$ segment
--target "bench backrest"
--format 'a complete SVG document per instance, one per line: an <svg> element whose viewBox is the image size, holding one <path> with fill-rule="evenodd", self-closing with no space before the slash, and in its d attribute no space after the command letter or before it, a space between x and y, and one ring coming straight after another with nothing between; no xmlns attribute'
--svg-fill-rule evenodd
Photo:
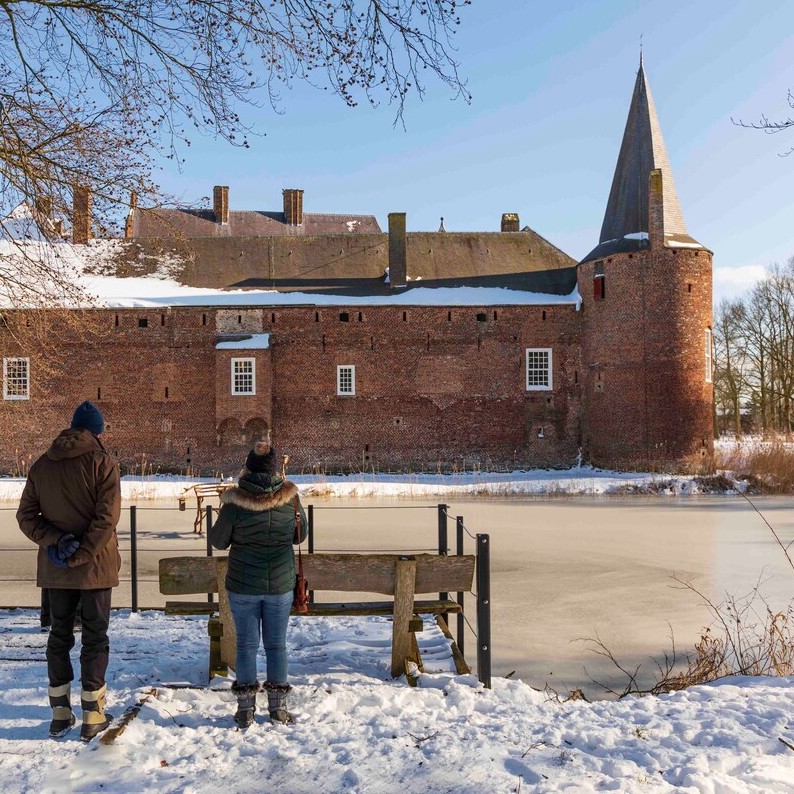
<svg viewBox="0 0 794 794"><path fill-rule="evenodd" d="M366 592L395 595L395 564L402 556L391 554L334 554L316 553L303 555L304 572L311 590L347 592ZM160 592L165 595L181 595L218 592L219 562L225 563L225 557L172 557L160 559ZM447 556L421 554L410 557L416 560L416 583L414 592L418 594L448 591L467 591L471 589L475 566L475 557L471 555Z"/></svg>
<svg viewBox="0 0 794 794"><path fill-rule="evenodd" d="M172 557L159 559L159 576L160 592L165 595L180 595L204 593L213 593L218 591L218 559L213 557Z"/></svg>

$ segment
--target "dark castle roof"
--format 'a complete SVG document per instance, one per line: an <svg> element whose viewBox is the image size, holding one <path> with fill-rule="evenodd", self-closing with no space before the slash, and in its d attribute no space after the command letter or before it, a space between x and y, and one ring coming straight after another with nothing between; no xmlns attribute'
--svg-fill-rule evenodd
<svg viewBox="0 0 794 794"><path fill-rule="evenodd" d="M380 233L381 229L375 216L367 215L304 213L301 225L287 225L284 212L229 210L229 222L225 224L217 223L213 210L173 209L148 209L136 208L133 213L131 236L137 238L203 238L226 237L236 238L259 237L334 235L352 233Z"/></svg>
<svg viewBox="0 0 794 794"><path fill-rule="evenodd" d="M185 285L210 288L239 288L321 292L357 295L393 293L384 277L389 264L389 234L344 234L333 235L230 238L130 238L118 249L114 263L115 273L119 277L142 276L155 273L163 260L171 263L171 276ZM511 233L493 232L478 233L412 232L406 235L406 270L409 286L436 287L461 286L500 287L559 295L571 293L576 283L576 261L532 230Z"/></svg>
<svg viewBox="0 0 794 794"><path fill-rule="evenodd" d="M601 231L599 245L582 260L587 261L614 253L638 250L648 247L648 240L640 237L641 233L649 233L649 179L651 171L660 169L662 177L663 201L663 229L666 242L673 241L685 246L700 247L699 243L689 236L676 191L669 161L650 88L641 59Z"/></svg>
<svg viewBox="0 0 794 794"><path fill-rule="evenodd" d="M127 224L127 240L115 259L116 275L123 277L157 272L166 262L169 275L186 285L195 287L264 289L365 296L395 293L387 277L393 242L403 251L403 275L407 288L463 286L496 287L555 295L570 295L576 284L576 261L526 226L524 231L489 233L406 232L397 227L384 235L373 215L302 213L303 191L284 190L284 212L227 210L229 187L215 186L213 195L214 209L142 209L132 204ZM294 210L300 223L290 223L285 213ZM394 265L400 271L399 256Z"/></svg>

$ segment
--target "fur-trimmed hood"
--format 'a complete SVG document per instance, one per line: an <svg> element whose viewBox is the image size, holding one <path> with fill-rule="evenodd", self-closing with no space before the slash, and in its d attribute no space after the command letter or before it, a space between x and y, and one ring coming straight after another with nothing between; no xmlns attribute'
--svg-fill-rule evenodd
<svg viewBox="0 0 794 794"><path fill-rule="evenodd" d="M261 512L274 509L287 504L299 493L296 485L290 481L284 480L280 489L274 493L257 495L236 486L222 493L220 499L221 504L233 504L244 509L256 512Z"/></svg>

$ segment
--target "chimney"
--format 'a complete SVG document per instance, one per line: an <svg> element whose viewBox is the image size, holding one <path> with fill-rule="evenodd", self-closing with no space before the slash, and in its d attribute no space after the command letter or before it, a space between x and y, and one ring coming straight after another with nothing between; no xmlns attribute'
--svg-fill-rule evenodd
<svg viewBox="0 0 794 794"><path fill-rule="evenodd" d="M304 191L300 189L283 189L283 202L285 221L287 225L296 226L303 224L303 195Z"/></svg>
<svg viewBox="0 0 794 794"><path fill-rule="evenodd" d="M36 210L41 217L47 219L51 219L53 212L53 200L49 197L37 197L35 200L35 206Z"/></svg>
<svg viewBox="0 0 794 794"><path fill-rule="evenodd" d="M137 204L137 193L133 190L130 195L129 210L125 223L125 237L130 238L134 236L134 215Z"/></svg>
<svg viewBox="0 0 794 794"><path fill-rule="evenodd" d="M389 281L391 289L401 288L407 286L407 255L406 250L407 246L406 233L406 213L389 213L388 217L389 235Z"/></svg>
<svg viewBox="0 0 794 794"><path fill-rule="evenodd" d="M213 191L213 211L216 223L223 225L229 224L229 186L214 186Z"/></svg>
<svg viewBox="0 0 794 794"><path fill-rule="evenodd" d="M72 239L74 244L87 244L91 238L92 216L92 195L90 191L87 187L75 185L73 189L73 208L72 231Z"/></svg>
<svg viewBox="0 0 794 794"><path fill-rule="evenodd" d="M663 178L661 169L655 169L650 172L649 180L648 219L648 232L650 247L662 247L664 243L664 201Z"/></svg>
<svg viewBox="0 0 794 794"><path fill-rule="evenodd" d="M518 213L503 213L501 217L501 232L516 232L520 231L520 222Z"/></svg>

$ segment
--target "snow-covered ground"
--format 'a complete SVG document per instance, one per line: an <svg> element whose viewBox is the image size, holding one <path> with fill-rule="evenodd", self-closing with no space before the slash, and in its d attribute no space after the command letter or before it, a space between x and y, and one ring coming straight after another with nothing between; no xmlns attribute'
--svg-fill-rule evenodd
<svg viewBox="0 0 794 794"><path fill-rule="evenodd" d="M157 612L114 613L111 628L112 649L109 676L109 709L119 715L155 690L114 745L80 743L76 729L63 740L47 740L45 643L36 614L28 610L0 611L3 657L0 661L0 772L5 792L321 792L453 792L479 794L486 792L755 792L767 794L794 792L794 748L794 726L794 680L737 678L664 696L595 702L558 702L520 682L495 678L491 691L481 687L474 676L455 676L444 637L428 622L419 642L427 669L415 687L389 677L389 625L385 619L293 618L288 635L294 726L273 725L262 714L265 698L260 694L258 722L244 733L235 729L229 681L217 677L206 686L207 635L205 618L165 616Z"/></svg>
<svg viewBox="0 0 794 794"><path fill-rule="evenodd" d="M539 470L504 472L491 472L481 469L453 474L371 474L363 473L345 476L288 474L289 478L297 484L302 495L307 497L352 498L376 497L417 498L436 496L459 497L478 495L502 496L521 495L553 496L560 495L601 495L643 491L676 495L697 494L703 490L694 477L683 475L674 476L655 473L632 473L601 470L586 466L579 466L564 470ZM122 496L125 501L153 499L174 499L188 487L204 480L164 475L148 477L125 476L122 480ZM24 486L24 478L0 478L0 502L18 500Z"/></svg>
<svg viewBox="0 0 794 794"><path fill-rule="evenodd" d="M112 746L80 743L77 730L61 741L46 739L49 711L46 705L46 635L39 632L37 614L30 610L4 610L0 612L0 777L7 792L268 792L292 793L449 792L674 792L783 794L794 791L794 678L735 678L658 697L629 697L619 701L560 701L517 681L494 677L492 690L484 689L474 676L455 675L447 642L429 618L419 638L425 669L414 689L403 678L390 679L390 626L383 618L293 618L288 635L294 726L273 725L261 713L251 729L240 733L233 724L234 703L227 678L206 679L206 618L169 616L156 612L113 612L108 707L118 716L150 693L138 716ZM294 476L304 495L411 497L478 494L601 494L665 484L668 493L687 494L699 490L692 478L601 471L583 467L564 471L332 477ZM175 498L191 481L170 477L123 479L124 499ZM22 490L23 480L1 479L0 500L14 501Z"/></svg>

